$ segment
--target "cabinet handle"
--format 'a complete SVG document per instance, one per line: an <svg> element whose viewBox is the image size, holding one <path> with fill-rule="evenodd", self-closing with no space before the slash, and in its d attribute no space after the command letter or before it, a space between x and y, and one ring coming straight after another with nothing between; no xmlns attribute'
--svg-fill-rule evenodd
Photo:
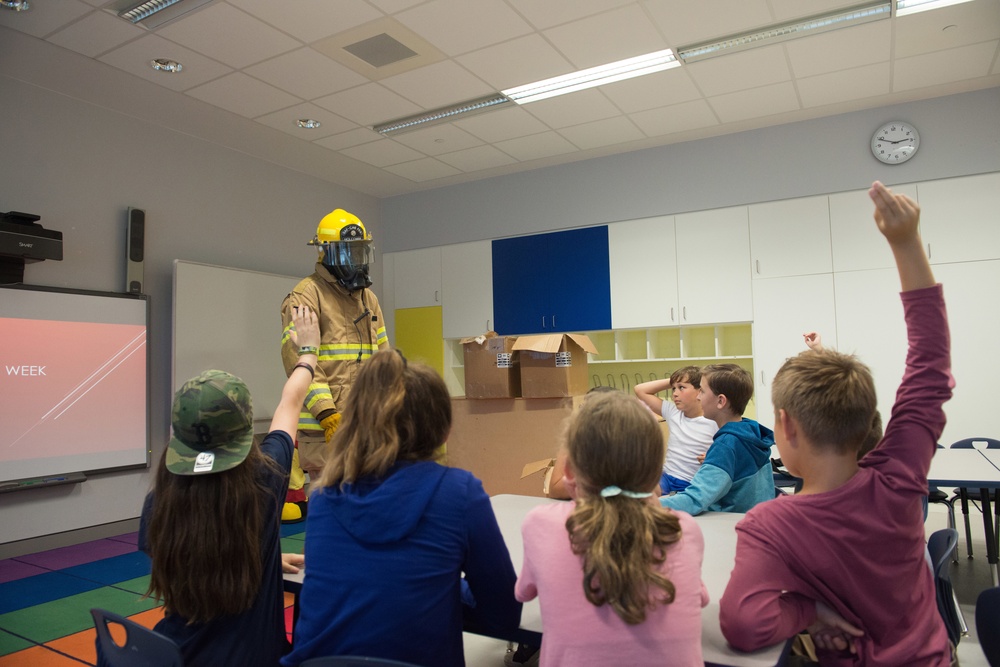
<svg viewBox="0 0 1000 667"><path fill-rule="evenodd" d="M490 321L488 318L486 321L486 331L490 331Z"/></svg>
<svg viewBox="0 0 1000 667"><path fill-rule="evenodd" d="M928 261L931 257L931 245L929 242L927 245L927 253Z"/></svg>
<svg viewBox="0 0 1000 667"><path fill-rule="evenodd" d="M675 321L674 311L674 307L671 306L670 311L670 320L671 322Z"/></svg>
<svg viewBox="0 0 1000 667"><path fill-rule="evenodd" d="M687 320L686 311L686 306L683 306L682 309L682 317L685 321Z"/></svg>
<svg viewBox="0 0 1000 667"><path fill-rule="evenodd" d="M437 290L435 290L434 296L434 300L435 302L439 302L439 291Z"/></svg>
<svg viewBox="0 0 1000 667"><path fill-rule="evenodd" d="M552 327L555 328L556 326L556 320L555 315L553 315L552 320Z"/></svg>
<svg viewBox="0 0 1000 667"><path fill-rule="evenodd" d="M760 264L759 259L757 260L755 260L755 266L756 272L759 276L760 274Z"/></svg>
<svg viewBox="0 0 1000 667"><path fill-rule="evenodd" d="M543 316L542 319L542 328L545 329L546 327L546 316Z"/></svg>
<svg viewBox="0 0 1000 667"><path fill-rule="evenodd" d="M760 382L761 386L766 386L765 377L765 372L761 369L760 376L761 378Z"/></svg>

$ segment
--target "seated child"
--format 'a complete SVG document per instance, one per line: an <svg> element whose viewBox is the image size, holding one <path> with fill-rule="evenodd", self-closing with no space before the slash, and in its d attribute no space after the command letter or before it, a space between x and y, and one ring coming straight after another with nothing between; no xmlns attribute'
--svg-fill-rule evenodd
<svg viewBox="0 0 1000 667"><path fill-rule="evenodd" d="M701 370L695 366L688 366L677 370L668 379L651 381L636 385L633 391L638 398L657 414L667 421L669 432L666 455L659 488L663 494L685 490L697 472L719 426L713 421L703 416L701 404L698 399L701 377ZM656 394L667 389L671 390L671 400L662 400Z"/></svg>
<svg viewBox="0 0 1000 667"><path fill-rule="evenodd" d="M533 509L523 522L524 563L514 591L519 600L539 599L544 630L540 661L541 666L664 665L703 665L701 649L701 608L708 603L708 595L700 577L704 543L700 528L688 514L660 508L655 495L665 448L661 430L640 402L620 391L588 397L571 420L566 445L567 457L566 472L575 494L575 502L544 505Z"/></svg>
<svg viewBox="0 0 1000 667"><path fill-rule="evenodd" d="M175 394L172 409L172 436L157 468L154 490L145 498L139 526L139 548L150 555L152 567L148 595L164 600L164 618L153 628L178 643L186 665L192 667L228 664L273 667L289 648L285 631L282 568L295 571L302 557L280 554L279 519L286 491L299 412L317 362L316 354L304 354L289 374L267 436L259 446L254 441L251 396L241 379L220 370L207 371L185 383ZM317 316L306 307L295 309L295 345L316 348L320 340ZM106 664L98 646L98 665Z"/></svg>
<svg viewBox="0 0 1000 667"><path fill-rule="evenodd" d="M926 562L921 504L927 490L927 473L946 419L942 407L952 394L949 335L942 289L935 281L918 233L919 206L875 181L869 193L875 205L875 221L893 253L900 278L909 346L905 371L883 439L859 462L855 453L872 426L877 399L870 371L854 357L831 351L806 351L786 361L775 377L772 388L777 446L788 471L804 480L801 492L754 508L737 527L738 539L735 567L721 603L720 623L727 640L737 649L750 650L781 641L807 628L817 647L820 665L868 665L947 666L952 658L947 633L936 606L935 583Z"/></svg>
<svg viewBox="0 0 1000 667"><path fill-rule="evenodd" d="M698 398L705 417L715 422L719 428L701 466L687 488L673 495L661 497L660 502L665 507L682 510L694 515L707 511L745 512L759 503L774 498L775 490L770 461L771 446L774 442L772 431L752 420L741 417L753 393L753 378L747 370L735 364L715 364L702 368Z"/></svg>
<svg viewBox="0 0 1000 667"><path fill-rule="evenodd" d="M516 576L489 500L479 480L467 471L437 464L435 452L446 441L451 427L451 398L443 380L429 366L408 362L397 350L383 349L362 364L344 408L324 470L309 500L305 544L306 566L292 651L281 663L290 667L313 657L337 655L380 657L431 667L464 664L463 623L478 630L510 635L519 626L521 605L513 597ZM470 592L472 605L462 604Z"/></svg>

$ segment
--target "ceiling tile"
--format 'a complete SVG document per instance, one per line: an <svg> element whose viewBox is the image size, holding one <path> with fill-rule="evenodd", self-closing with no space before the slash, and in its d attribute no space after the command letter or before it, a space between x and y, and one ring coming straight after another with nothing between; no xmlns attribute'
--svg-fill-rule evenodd
<svg viewBox="0 0 1000 667"><path fill-rule="evenodd" d="M460 173L457 169L436 159L430 157L387 167L385 170L416 182L426 181L453 175Z"/></svg>
<svg viewBox="0 0 1000 667"><path fill-rule="evenodd" d="M234 72L221 78L186 91L188 95L248 118L254 118L273 111L299 103L300 99L240 72Z"/></svg>
<svg viewBox="0 0 1000 667"><path fill-rule="evenodd" d="M541 120L552 128L560 128L620 115L620 110L614 105L597 89L588 89L523 105L527 111Z"/></svg>
<svg viewBox="0 0 1000 667"><path fill-rule="evenodd" d="M996 53L998 42L994 41L934 53L895 60L893 71L893 91L904 91L983 76L989 72Z"/></svg>
<svg viewBox="0 0 1000 667"><path fill-rule="evenodd" d="M774 21L766 0L713 0L711 4L686 0L644 0L644 6L673 48L692 45L697 42L712 40L757 27L768 25Z"/></svg>
<svg viewBox="0 0 1000 667"><path fill-rule="evenodd" d="M936 10L921 12L896 19L895 46L894 57L901 58L992 40L1000 39L1000 0L978 0Z"/></svg>
<svg viewBox="0 0 1000 667"><path fill-rule="evenodd" d="M496 147L520 161L525 161L574 152L578 150L567 140L556 132L551 131L544 133L497 142Z"/></svg>
<svg viewBox="0 0 1000 667"><path fill-rule="evenodd" d="M90 57L95 57L128 41L144 35L146 31L106 12L98 11L89 14L50 36L48 41Z"/></svg>
<svg viewBox="0 0 1000 667"><path fill-rule="evenodd" d="M490 86L451 60L447 60L404 73L382 79L380 83L384 86L421 106L426 110L465 101L495 92Z"/></svg>
<svg viewBox="0 0 1000 667"><path fill-rule="evenodd" d="M305 140L311 141L357 128L356 124L329 111L310 103L304 103L258 117L256 121ZM311 119L320 122L320 127L313 129L298 128L296 121L300 119Z"/></svg>
<svg viewBox="0 0 1000 667"><path fill-rule="evenodd" d="M324 138L316 141L314 143L329 149L338 151L347 148L382 139L381 135L367 128L359 128L354 130Z"/></svg>
<svg viewBox="0 0 1000 667"><path fill-rule="evenodd" d="M801 109L793 84L789 82L775 84L710 98L708 101L722 122L727 123L756 118Z"/></svg>
<svg viewBox="0 0 1000 667"><path fill-rule="evenodd" d="M304 99L312 99L366 83L367 79L339 63L307 47L303 47L245 69L246 73Z"/></svg>
<svg viewBox="0 0 1000 667"><path fill-rule="evenodd" d="M383 167L426 157L419 152L389 139L383 138L376 141L345 149L340 152L347 156L373 165L377 167Z"/></svg>
<svg viewBox="0 0 1000 667"><path fill-rule="evenodd" d="M515 159L497 149L492 146L483 145L455 152L439 155L438 159L464 172L469 172L516 163Z"/></svg>
<svg viewBox="0 0 1000 667"><path fill-rule="evenodd" d="M339 92L313 101L318 105L328 109L361 125L369 126L419 112L421 108L377 83L370 83L348 90Z"/></svg>
<svg viewBox="0 0 1000 667"><path fill-rule="evenodd" d="M368 0L374 5L388 14L393 14L424 2L424 0Z"/></svg>
<svg viewBox="0 0 1000 667"><path fill-rule="evenodd" d="M204 54L232 67L241 68L291 50L301 45L298 41L242 11L226 3L218 3L157 29L157 33L165 38Z"/></svg>
<svg viewBox="0 0 1000 667"><path fill-rule="evenodd" d="M789 81L791 77L782 45L778 44L725 55L693 63L686 66L689 75L705 96L709 97L783 81Z"/></svg>
<svg viewBox="0 0 1000 667"><path fill-rule="evenodd" d="M5 26L40 38L44 38L51 33L64 27L69 23L94 10L91 6L77 0L61 0L57 2L42 2L36 1L30 3L30 10L17 12L6 10L0 11L0 26Z"/></svg>
<svg viewBox="0 0 1000 667"><path fill-rule="evenodd" d="M847 70L838 71L797 80L796 84L804 109L853 100L890 94L891 90L890 83L890 63L884 62Z"/></svg>
<svg viewBox="0 0 1000 667"><path fill-rule="evenodd" d="M789 41L783 45L787 51L792 70L796 77L806 77L878 63L888 62L891 54L892 32L892 23L888 19L862 25Z"/></svg>
<svg viewBox="0 0 1000 667"><path fill-rule="evenodd" d="M502 90L553 77L573 71L574 67L540 35L532 34L457 57L459 63L498 90Z"/></svg>
<svg viewBox="0 0 1000 667"><path fill-rule="evenodd" d="M531 26L501 0L478 0L471 2L464 0L433 0L427 3L400 13L396 17L400 22L433 43L450 56L455 56L532 32Z"/></svg>
<svg viewBox="0 0 1000 667"><path fill-rule="evenodd" d="M481 145L483 141L449 123L400 134L393 139L427 155L437 155Z"/></svg>
<svg viewBox="0 0 1000 667"><path fill-rule="evenodd" d="M543 29L572 21L629 3L633 0L574 0L570 2L540 2L536 0L508 0L510 4L524 16L534 26L539 29Z"/></svg>
<svg viewBox="0 0 1000 667"><path fill-rule="evenodd" d="M227 0L232 4L266 22L306 43L310 43L317 40L379 18L384 15L363 0L294 0L295 6L294 11L290 11L287 3L270 0Z"/></svg>
<svg viewBox="0 0 1000 667"><path fill-rule="evenodd" d="M606 85L598 89L623 111L627 113L665 106L699 98L701 94L694 85L689 76L685 67L681 67L621 81Z"/></svg>
<svg viewBox="0 0 1000 667"><path fill-rule="evenodd" d="M142 37L110 52L98 59L103 62L175 91L184 91L230 73L232 69L203 55L169 41L154 33L148 33ZM183 70L177 73L157 72L150 67L150 61L159 58L168 58L183 64Z"/></svg>
<svg viewBox="0 0 1000 667"><path fill-rule="evenodd" d="M456 120L453 124L489 143L540 133L540 132L551 129L520 106L516 106L463 119Z"/></svg>
<svg viewBox="0 0 1000 667"><path fill-rule="evenodd" d="M702 99L692 101L666 107L638 112L628 116L648 137L684 132L720 124L710 106Z"/></svg>
<svg viewBox="0 0 1000 667"><path fill-rule="evenodd" d="M561 129L560 133L578 147L583 150L644 139L645 135L626 117L620 116Z"/></svg>
<svg viewBox="0 0 1000 667"><path fill-rule="evenodd" d="M584 69L664 49L668 45L639 6L632 3L624 7L586 18L568 24L545 30L543 34L578 69Z"/></svg>

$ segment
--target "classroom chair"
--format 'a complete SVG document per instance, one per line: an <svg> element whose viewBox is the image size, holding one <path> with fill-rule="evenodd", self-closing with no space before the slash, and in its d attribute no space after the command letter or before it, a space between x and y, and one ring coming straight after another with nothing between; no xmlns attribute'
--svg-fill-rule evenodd
<svg viewBox="0 0 1000 667"><path fill-rule="evenodd" d="M950 498L949 502L953 508L956 500L961 500L964 519L968 558L973 558L968 504L970 500L981 503L991 501L990 497L982 498L979 489L959 488L957 493ZM975 443L984 443L987 449L1000 449L1000 440L989 438L978 437L964 439L954 442L950 447L954 449L975 449ZM1000 515L995 516L994 537L1000 537L997 530L1000 530ZM1000 497L1000 491L995 491L994 498ZM954 509L951 514L954 515Z"/></svg>
<svg viewBox="0 0 1000 667"><path fill-rule="evenodd" d="M410 663L403 662L390 659L371 657L345 656L323 656L309 659L301 663L300 667L418 667Z"/></svg>
<svg viewBox="0 0 1000 667"><path fill-rule="evenodd" d="M976 609L976 627L980 645L986 657L990 667L1000 667L1000 588L994 587L982 591L977 598Z"/></svg>
<svg viewBox="0 0 1000 667"><path fill-rule="evenodd" d="M927 499L927 503L936 503L945 505L948 510L948 528L957 528L955 518L955 510L948 493L935 486L929 486ZM953 562L957 563L958 559L957 542L953 554ZM936 449L945 449L944 445L938 443ZM924 516L926 522L927 516L926 505Z"/></svg>
<svg viewBox="0 0 1000 667"><path fill-rule="evenodd" d="M950 555L958 542L958 532L950 527L936 531L930 536L927 545L935 581L936 597L938 609L945 623L949 638L953 645L957 646L962 636L967 633L967 627L952 586L950 578Z"/></svg>
<svg viewBox="0 0 1000 667"><path fill-rule="evenodd" d="M112 612L98 608L91 608L91 612L97 632L98 640L105 664L109 667L183 667L183 661L180 650L176 643L171 639ZM125 642L121 645L117 644L108 629L111 623L121 626L126 630Z"/></svg>

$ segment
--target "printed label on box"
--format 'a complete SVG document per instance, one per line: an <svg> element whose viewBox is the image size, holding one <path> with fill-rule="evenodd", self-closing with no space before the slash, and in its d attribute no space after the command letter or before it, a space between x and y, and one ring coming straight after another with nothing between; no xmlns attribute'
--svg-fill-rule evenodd
<svg viewBox="0 0 1000 667"><path fill-rule="evenodd" d="M560 368L572 367L572 360L570 351L565 351L563 352L557 352L555 356L555 367Z"/></svg>
<svg viewBox="0 0 1000 667"><path fill-rule="evenodd" d="M497 368L506 369L513 367L512 361L513 353L497 353Z"/></svg>

